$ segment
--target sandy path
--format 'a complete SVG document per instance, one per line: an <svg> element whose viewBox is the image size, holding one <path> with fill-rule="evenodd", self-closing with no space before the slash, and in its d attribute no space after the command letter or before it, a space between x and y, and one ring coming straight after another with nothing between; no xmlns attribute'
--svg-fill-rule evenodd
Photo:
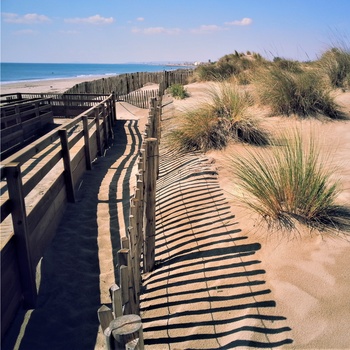
<svg viewBox="0 0 350 350"><path fill-rule="evenodd" d="M129 202L133 180L133 169L137 159L141 136L138 126L137 114L147 115L148 111L129 107L133 112L132 116L124 114L130 120L118 120L114 129L114 141L103 157L97 159L93 164L93 171L86 172L77 193L76 204L69 203L52 244L48 248L38 267L37 280L39 291L37 308L26 313L20 312L3 345L4 349L95 349L103 349L105 345L97 317L97 309L104 303L109 303L108 288L118 280L116 265L117 252L120 248L120 235L123 235L128 224Z"/></svg>

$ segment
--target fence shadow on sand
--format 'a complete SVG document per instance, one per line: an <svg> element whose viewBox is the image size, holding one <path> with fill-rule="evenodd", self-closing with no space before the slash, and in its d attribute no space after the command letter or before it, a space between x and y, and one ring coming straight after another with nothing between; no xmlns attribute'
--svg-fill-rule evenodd
<svg viewBox="0 0 350 350"><path fill-rule="evenodd" d="M144 330L145 347L151 349L229 349L237 347L273 348L292 343L285 317L276 314L275 301L270 298L271 291L267 288L264 279L265 272L254 255L260 248L259 243L248 243L247 237L243 235L218 184L216 171L204 156L193 154L180 155L163 149L161 155L161 164L157 190L156 268L152 273L145 277L143 294L141 300L141 314Z"/></svg>

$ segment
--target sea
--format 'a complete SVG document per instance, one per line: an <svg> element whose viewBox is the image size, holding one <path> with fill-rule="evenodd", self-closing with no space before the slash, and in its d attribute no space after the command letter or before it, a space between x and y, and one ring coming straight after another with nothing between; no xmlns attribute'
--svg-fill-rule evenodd
<svg viewBox="0 0 350 350"><path fill-rule="evenodd" d="M106 76L106 77L116 75L127 73L144 72L158 72L166 70L168 71L183 68L187 69L193 67L189 65L171 64L135 63L127 64L102 64L80 63L11 63L1 62L0 80L1 84L20 82L58 79L83 77Z"/></svg>

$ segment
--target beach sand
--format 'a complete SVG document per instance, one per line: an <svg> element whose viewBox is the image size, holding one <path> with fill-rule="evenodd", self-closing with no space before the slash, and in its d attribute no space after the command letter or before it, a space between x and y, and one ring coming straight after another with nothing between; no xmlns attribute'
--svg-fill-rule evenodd
<svg viewBox="0 0 350 350"><path fill-rule="evenodd" d="M258 241L262 248L256 253L266 272L266 281L272 292L272 296L276 303L276 313L285 316L291 331L292 344L286 347L297 349L350 349L350 335L348 330L350 322L350 245L350 236L341 235L336 237L325 233L321 235L317 232L311 232L304 228L290 235L271 231L265 226L259 224L255 215L240 205L235 194L235 184L228 165L228 156L241 152L243 147L233 144L222 151L211 151L206 154L215 160L215 164L218 170L220 186L223 190L231 206L231 210L243 232L253 241ZM267 118L263 113L265 126L273 133L279 130L298 127L306 138L313 132L321 146L323 152L331 154L331 163L340 182L342 191L338 198L338 202L349 206L350 200L350 121L324 122L312 119L303 121L280 117ZM336 100L343 108L344 112L350 115L350 92L339 92ZM200 84L190 84L187 88L192 98L203 99L203 91L205 87ZM191 98L186 101L175 101L179 109L190 106Z"/></svg>
<svg viewBox="0 0 350 350"><path fill-rule="evenodd" d="M20 92L25 93L62 93L72 87L76 84L81 83L87 81L91 81L103 78L104 76L96 76L92 77L79 77L75 78L55 79L50 80L30 81L23 82L5 83L0 83L0 94L8 94Z"/></svg>
<svg viewBox="0 0 350 350"><path fill-rule="evenodd" d="M350 321L350 241L343 237L333 237L329 235L322 235L302 229L298 234L291 236L271 232L263 225L257 225L256 218L253 214L239 205L234 194L234 183L227 165L227 155L241 150L240 146L231 145L224 150L208 152L207 156L212 158L218 173L218 181L230 205L230 211L235 218L243 235L247 237L247 243L259 243L262 247L255 253L265 271L266 287L271 290L271 298L276 302L275 313L286 318L286 323L291 329L289 336L293 339L293 343L285 348L302 349L350 349L350 335L348 328ZM334 151L333 161L337 164L343 190L340 201L346 204L350 203L350 121L327 123L316 121L308 121L302 124L306 134L310 129L317 129L323 143L324 149ZM65 79L61 81L51 81L26 84L10 84L2 87L2 93L23 92L62 92L77 83L80 79ZM92 326L88 327L95 334L88 334L90 347L96 340L94 348L99 350L105 348L103 336L95 326L96 320L84 320L85 315L90 315L91 305L83 303L76 306L76 310L67 310L82 322L92 322ZM206 84L193 83L187 86L190 96L187 100L173 102L176 112L189 108L203 99ZM50 303L52 319L61 307L62 299L57 297L57 304L48 293L41 308L27 313L28 331L36 324L30 321L31 314L40 318L40 312L44 312L46 303ZM79 234L84 235L84 224L80 232L76 226L71 228L75 235L74 245L66 239L64 248L69 256L59 258L68 260L65 265L76 255L79 242ZM283 128L299 124L298 121L275 117L267 121L273 130L276 126ZM74 324L67 324L68 331L64 330L58 337L63 348L67 348L64 344L73 344L70 338L69 326L74 333ZM130 113L143 124L147 114L135 108L131 109L120 108L120 113ZM103 218L109 217L108 205L100 205L95 225L103 225ZM339 94L338 101L343 104L345 110L350 114L350 93ZM102 297L86 295L94 300L105 302L105 294L111 283L109 277L100 292ZM113 268L113 262L99 254L101 272ZM50 278L45 277L46 291L52 288L61 289L61 284L50 285ZM101 238L98 243L100 252L104 249L110 250L110 241L106 240L106 248ZM60 265L59 261L52 260L46 267L54 277L54 264ZM72 276L68 272L68 276L58 275L62 280L53 283L68 283ZM26 338L25 323L23 323L21 337L17 339L17 348L22 338L28 342ZM64 288L60 293L80 293ZM76 336L82 339L85 335L76 330ZM76 273L73 278L78 279L80 275ZM105 256L111 259L111 253ZM172 334L176 337L184 334ZM74 283L79 287L79 280ZM57 344L51 348L59 348ZM64 233L69 238L69 232ZM185 349L179 345L178 349Z"/></svg>

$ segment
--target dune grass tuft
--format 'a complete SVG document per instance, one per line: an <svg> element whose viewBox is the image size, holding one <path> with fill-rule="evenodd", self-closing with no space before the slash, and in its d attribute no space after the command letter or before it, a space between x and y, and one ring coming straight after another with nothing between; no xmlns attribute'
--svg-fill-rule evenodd
<svg viewBox="0 0 350 350"><path fill-rule="evenodd" d="M321 71L323 71L329 79L330 83L333 88L350 88L350 50L346 49L338 48L334 47L323 54L318 62Z"/></svg>
<svg viewBox="0 0 350 350"><path fill-rule="evenodd" d="M331 94L331 90L326 87L321 75L315 71L307 71L300 73L293 73L284 69L274 67L267 70L257 78L257 84L261 102L270 106L274 114L280 114L288 116L293 115L297 115L301 117L316 116L320 115L335 119L343 119L343 114Z"/></svg>
<svg viewBox="0 0 350 350"><path fill-rule="evenodd" d="M186 150L199 150L206 151L210 149L222 149L232 140L259 145L264 145L268 144L268 135L260 126L258 120L250 115L247 110L252 103L251 98L248 94L238 90L235 85L223 82L217 84L208 91L209 101L204 103L198 108L192 111L186 112L180 119L179 125L170 135L171 142L179 148Z"/></svg>
<svg viewBox="0 0 350 350"><path fill-rule="evenodd" d="M340 190L337 182L332 180L332 172L321 157L319 149L313 136L305 141L299 132L295 131L292 135L285 135L268 150L250 150L243 157L231 158L231 168L244 194L243 201L247 206L259 214L273 228L294 229L296 222L304 224L310 227L322 230L327 228L338 229L350 228L350 209L336 204L336 198Z"/></svg>

